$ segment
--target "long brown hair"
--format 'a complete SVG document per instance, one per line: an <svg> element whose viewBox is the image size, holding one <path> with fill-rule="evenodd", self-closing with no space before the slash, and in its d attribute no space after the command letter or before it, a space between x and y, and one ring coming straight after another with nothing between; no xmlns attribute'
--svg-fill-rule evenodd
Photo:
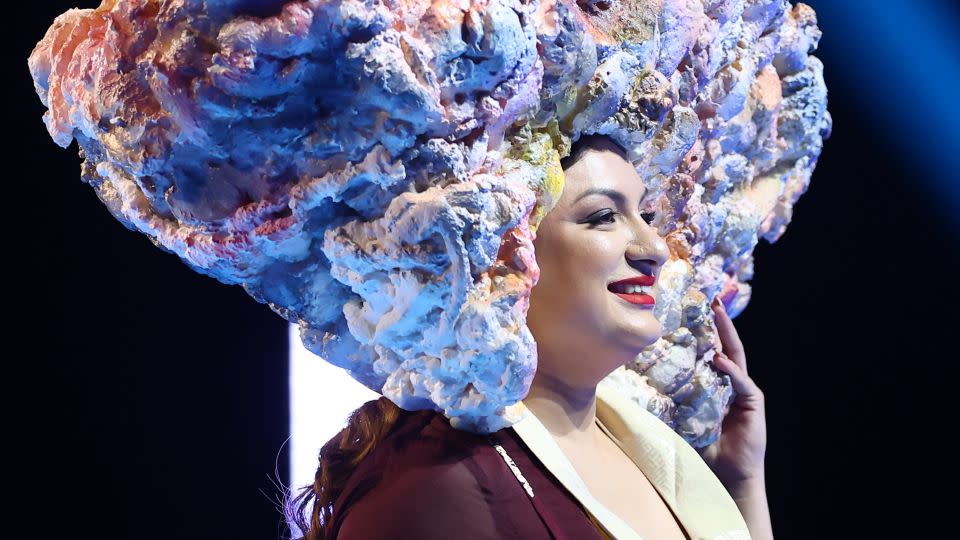
<svg viewBox="0 0 960 540"><path fill-rule="evenodd" d="M402 415L415 414L431 414L430 410L412 412L404 411L386 397L382 396L375 400L368 401L350 414L345 427L335 436L322 446L319 456L319 463L313 484L302 488L300 493L286 504L287 518L304 533L303 540L333 540L333 529L334 503L340 494L354 469L390 432Z"/></svg>

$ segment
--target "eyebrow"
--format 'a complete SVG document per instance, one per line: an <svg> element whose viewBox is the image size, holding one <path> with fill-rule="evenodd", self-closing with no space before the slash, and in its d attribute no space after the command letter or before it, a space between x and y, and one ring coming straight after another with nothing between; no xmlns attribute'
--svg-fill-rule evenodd
<svg viewBox="0 0 960 540"><path fill-rule="evenodd" d="M606 196L615 201L619 206L625 206L625 198L623 194L618 191L607 188L598 188L591 188L584 191L578 195L574 202L576 202L585 197L596 194ZM645 187L643 197L641 197L641 201L646 197L647 191Z"/></svg>

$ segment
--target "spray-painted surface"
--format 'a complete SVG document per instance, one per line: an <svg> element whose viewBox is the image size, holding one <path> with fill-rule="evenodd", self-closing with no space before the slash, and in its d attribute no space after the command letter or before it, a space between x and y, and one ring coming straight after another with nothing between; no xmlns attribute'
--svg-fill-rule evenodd
<svg viewBox="0 0 960 540"><path fill-rule="evenodd" d="M653 196L647 199L673 255L657 280L657 314L668 333L635 360L603 381L636 400L698 448L714 441L733 395L729 377L713 370L713 349L719 345L707 300L719 294L734 317L749 302L753 249L760 238L775 242L790 221L794 203L805 191L831 123L820 61L811 55L820 37L812 9L783 0L532 0L167 0L106 0L96 9L71 9L57 18L28 61L50 135L63 148L76 138L83 158L82 175L116 218L198 271L244 290L299 327L306 347L406 409L436 408L461 430L495 431L517 420L513 404L525 396L536 367L535 343L525 324L529 295L539 276L532 242L539 220L555 204L564 184L559 161L583 133L606 133L624 147Z"/></svg>

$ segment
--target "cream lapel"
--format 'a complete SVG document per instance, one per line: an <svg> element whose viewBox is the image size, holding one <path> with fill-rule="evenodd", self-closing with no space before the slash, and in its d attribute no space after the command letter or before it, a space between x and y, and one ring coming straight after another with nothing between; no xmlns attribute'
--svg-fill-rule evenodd
<svg viewBox="0 0 960 540"><path fill-rule="evenodd" d="M693 540L750 540L749 533L740 511L720 481L695 450L675 432L652 413L614 389L602 384L597 389L597 416L603 425L621 444L627 454L643 472L668 504Z"/></svg>
<svg viewBox="0 0 960 540"><path fill-rule="evenodd" d="M583 505L611 535L618 540L644 540L641 536L615 514L609 510L591 494L571 463L545 427L530 409L519 403L523 418L512 425L513 429L546 467Z"/></svg>

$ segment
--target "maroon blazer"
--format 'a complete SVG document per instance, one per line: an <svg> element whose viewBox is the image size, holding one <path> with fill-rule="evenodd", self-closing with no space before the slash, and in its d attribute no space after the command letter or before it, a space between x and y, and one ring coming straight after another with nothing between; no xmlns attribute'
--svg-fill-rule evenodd
<svg viewBox="0 0 960 540"><path fill-rule="evenodd" d="M488 435L478 435L454 429L441 413L433 412L416 415L403 410L395 428L358 466L335 502L333 510L334 537L340 540L450 540L507 540L602 540L606 538L583 507L545 467L510 427ZM532 489L534 496L530 496L493 444L501 445Z"/></svg>

